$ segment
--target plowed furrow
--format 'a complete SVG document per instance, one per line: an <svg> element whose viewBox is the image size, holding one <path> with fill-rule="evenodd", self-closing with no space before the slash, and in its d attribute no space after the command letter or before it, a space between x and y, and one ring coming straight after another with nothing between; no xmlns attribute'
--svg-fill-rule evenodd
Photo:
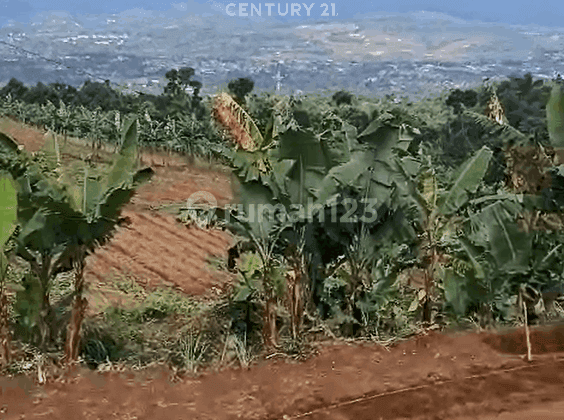
<svg viewBox="0 0 564 420"><path fill-rule="evenodd" d="M130 218L131 224L125 229L121 229L107 246L97 252L89 260L87 276L95 274L96 279L101 282L114 269L125 274L132 274L139 280L146 281L154 285L163 283L175 285L187 293L198 294L205 292L213 282L214 275L207 267L208 258L213 255L226 255L231 240L225 233L216 231L203 231L196 228L187 228L176 221L173 216L151 213L143 213L126 210L123 215Z"/></svg>

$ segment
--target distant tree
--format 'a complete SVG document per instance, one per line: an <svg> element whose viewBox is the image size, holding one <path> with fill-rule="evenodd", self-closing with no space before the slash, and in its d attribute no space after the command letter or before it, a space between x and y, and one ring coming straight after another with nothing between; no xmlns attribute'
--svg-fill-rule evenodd
<svg viewBox="0 0 564 420"><path fill-rule="evenodd" d="M178 70L178 77L181 87L185 90L190 83L191 82L191 78L195 75L195 71L193 68L189 67L185 67Z"/></svg>
<svg viewBox="0 0 564 420"><path fill-rule="evenodd" d="M512 77L499 83L496 90L498 98L505 108L505 115L509 124L513 127L524 133L533 135L539 139L548 139L548 132L546 126L546 105L550 96L551 91L551 87L541 79L533 81L532 75L529 73L521 77ZM479 97L479 106L484 109L491 96L485 88Z"/></svg>
<svg viewBox="0 0 564 420"><path fill-rule="evenodd" d="M350 105L352 102L353 95L346 91L342 90L337 92L332 96L332 99L336 104L338 106L342 104L346 104Z"/></svg>
<svg viewBox="0 0 564 420"><path fill-rule="evenodd" d="M142 102L148 102L152 104L151 108L154 112L153 116L154 115L157 119L164 120L166 119L167 115L170 115L170 108L172 100L171 96L165 95L157 95L147 94L142 96L143 100L142 101L138 98L136 98L135 104L130 106L129 108L132 112L137 113L141 106Z"/></svg>
<svg viewBox="0 0 564 420"><path fill-rule="evenodd" d="M173 69L164 74L166 75L165 76L168 81L168 82L164 89L164 93L170 95L176 95L180 92L180 88L178 80L178 71L175 69Z"/></svg>
<svg viewBox="0 0 564 420"><path fill-rule="evenodd" d="M100 107L102 111L106 111L120 109L121 102L119 93L113 90L107 83L93 82L87 80L80 89L75 99L75 105L82 105L92 110L98 107Z"/></svg>
<svg viewBox="0 0 564 420"><path fill-rule="evenodd" d="M199 93L202 87L203 86L201 82L195 80L189 82L189 87L190 85L193 89L194 90L193 95L194 97L198 97L199 99Z"/></svg>
<svg viewBox="0 0 564 420"><path fill-rule="evenodd" d="M24 84L15 78L11 78L7 85L0 89L0 95L3 99L6 95L10 94L13 99L23 100L24 95L27 93L28 89Z"/></svg>
<svg viewBox="0 0 564 420"><path fill-rule="evenodd" d="M61 100L67 105L72 103L77 95L78 91L75 87L59 82L49 84L49 88L56 92Z"/></svg>
<svg viewBox="0 0 564 420"><path fill-rule="evenodd" d="M236 101L241 104L245 103L245 96L249 94L253 90L254 86L254 81L247 77L239 78L232 80L228 83L228 89L229 93L233 96Z"/></svg>
<svg viewBox="0 0 564 420"><path fill-rule="evenodd" d="M199 81L191 79L195 74L195 70L190 67L184 67L178 70L174 69L167 72L164 76L169 80L164 90L165 97L168 97L167 114L173 116L183 114L187 112L191 113L197 116L201 116L205 111L200 94L203 84ZM193 88L192 96L187 93L188 87Z"/></svg>
<svg viewBox="0 0 564 420"><path fill-rule="evenodd" d="M472 90L467 90L463 91L458 88L450 93L446 101L447 106L453 107L455 113L459 115L462 111L462 106L463 104L467 109L476 105L478 101L478 95L476 91Z"/></svg>
<svg viewBox="0 0 564 420"><path fill-rule="evenodd" d="M49 87L45 85L41 82L38 82L36 86L28 89L26 93L23 98L25 102L32 103L41 105L45 105L48 101L52 102L57 107L59 103L59 97L58 93Z"/></svg>
<svg viewBox="0 0 564 420"><path fill-rule="evenodd" d="M190 81L189 85L193 88L193 94L191 102L193 112L199 118L204 115L205 110L202 104L202 98L199 94L202 87L202 83L198 81Z"/></svg>
<svg viewBox="0 0 564 420"><path fill-rule="evenodd" d="M191 85L197 81L192 81L191 79L195 74L195 70L190 67L184 67L178 70L174 69L167 72L165 76L168 81L163 93L175 96L181 93L185 92L188 86L193 86Z"/></svg>

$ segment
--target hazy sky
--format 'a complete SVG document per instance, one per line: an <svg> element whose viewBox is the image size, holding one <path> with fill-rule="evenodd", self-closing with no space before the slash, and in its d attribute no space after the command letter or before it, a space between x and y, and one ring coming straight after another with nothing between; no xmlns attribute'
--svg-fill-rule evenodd
<svg viewBox="0 0 564 420"><path fill-rule="evenodd" d="M310 0L304 3L309 6L314 3L309 15L319 20L324 9L321 5L326 1L334 3L337 17L332 16L331 3L329 3L327 20L353 17L358 14L364 14L384 12L395 13L422 11L442 12L463 19L514 24L533 24L554 27L564 27L564 0L474 0L468 1L446 0L401 0L385 1L324 0L315 2ZM265 0L261 1L251 0L192 0L184 3L177 1L118 0L0 0L0 26L4 26L10 19L26 23L40 12L51 11L67 11L74 15L87 14L116 13L135 8L150 11L190 11L196 14L225 12L228 3L235 3L237 6L228 10L239 17L239 3L250 3L246 11L251 12L250 4L261 5L266 15L266 3L274 3L273 15L278 16L276 9L279 5L284 12L287 3L292 4L292 0L286 1ZM301 15L305 16L306 12L302 5Z"/></svg>

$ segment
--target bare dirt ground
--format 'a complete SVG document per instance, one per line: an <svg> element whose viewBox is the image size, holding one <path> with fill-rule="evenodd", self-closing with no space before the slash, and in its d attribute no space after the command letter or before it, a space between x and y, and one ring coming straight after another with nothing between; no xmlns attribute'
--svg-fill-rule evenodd
<svg viewBox="0 0 564 420"><path fill-rule="evenodd" d="M496 335L490 333L455 335L444 335L431 332L388 349L376 344L354 345L329 343L319 347L317 355L302 363L292 363L282 360L261 361L249 369L231 369L172 380L172 374L162 368L140 374L112 372L97 375L84 369L73 373L69 377L38 386L28 379L4 381L0 395L2 419L42 418L47 419L83 418L88 419L258 419L417 419L535 419L564 418L564 327L557 327L551 331L534 330L532 337L534 359L530 364L520 357L525 347L523 330Z"/></svg>
<svg viewBox="0 0 564 420"><path fill-rule="evenodd" d="M208 265L208 258L213 255L225 256L231 240L226 233L219 231L204 231L194 227L188 228L179 224L173 216L163 214L125 210L123 215L129 218L132 223L127 227L121 229L112 242L87 259L86 280L95 279L99 282L103 282L105 277L114 270L135 276L146 286L162 285L177 288L190 295L198 295L217 285L213 281L214 274Z"/></svg>
<svg viewBox="0 0 564 420"><path fill-rule="evenodd" d="M97 373L81 368L39 386L33 378L0 379L0 419L162 419L336 419L459 419L504 419L564 419L564 326L557 326L550 330L534 328L532 335L534 361L528 364L521 356L526 353L524 332L517 330L498 334L486 333L440 334L433 331L392 347L371 343L355 344L328 342L318 345L316 355L300 363L274 355L264 357L247 369L229 368L205 371L198 376L179 377L165 367L141 372L115 372ZM152 184L142 188L125 212L132 224L120 230L112 243L88 259L88 268L94 291L102 291L98 284L112 280L103 274L120 270L148 287L159 284L177 287L191 294L198 294L225 281L206 268L210 255L225 253L231 239L224 233L189 229L175 222L172 215L150 209L159 204L184 202L193 192L204 190L212 192L219 202L231 200L229 177L224 173L171 162L168 168L155 165L156 176ZM13 136L27 147L39 147L41 139L30 130L14 130Z"/></svg>
<svg viewBox="0 0 564 420"><path fill-rule="evenodd" d="M175 204L184 204L192 194L202 191L212 193L220 206L232 201L232 196L229 177L225 173L204 168L196 168L180 163L171 163L165 167L153 167L156 173L151 183L141 187L123 212L123 216L129 218L129 225L120 229L110 244L99 250L87 259L86 280L103 284L110 273L120 273L134 278L144 287L166 286L173 287L190 295L200 295L213 288L221 290L232 277L228 274L211 269L209 262L211 257L226 258L228 249L233 243L233 237L226 232L215 230L204 231L194 226L187 227L176 221L175 217L165 211L155 210L160 206Z"/></svg>

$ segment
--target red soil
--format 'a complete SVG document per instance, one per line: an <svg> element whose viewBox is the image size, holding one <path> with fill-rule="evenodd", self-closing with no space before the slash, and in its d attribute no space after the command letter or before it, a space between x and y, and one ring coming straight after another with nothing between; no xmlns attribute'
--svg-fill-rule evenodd
<svg viewBox="0 0 564 420"><path fill-rule="evenodd" d="M19 143L23 145L28 152L36 152L42 149L45 143L44 132L38 129L29 127L21 128L21 124L13 118L5 118L4 120L5 124L3 124L2 131L10 135Z"/></svg>
<svg viewBox="0 0 564 420"><path fill-rule="evenodd" d="M189 228L175 220L172 214L148 210L152 207L174 203L184 204L191 195L200 191L212 193L220 206L231 201L230 180L225 173L203 169L190 168L185 165L181 166L155 167L155 175L150 183L141 187L123 212L123 216L129 218L130 224L125 228L120 228L110 243L88 258L85 278L89 284L106 282L109 275L116 272L133 278L144 287L166 286L173 287L190 295L201 295L213 288L222 289L231 278L229 274L211 269L208 262L211 257L227 258L227 251L234 241L227 232L216 230L203 231L194 226ZM98 305L103 302L93 301L92 309ZM107 294L102 293L102 297L96 295L96 300L103 299Z"/></svg>
<svg viewBox="0 0 564 420"><path fill-rule="evenodd" d="M532 337L534 360L529 364L519 356L524 347L524 331L516 331L496 336L489 334L446 335L430 333L388 349L375 344L357 345L328 345L320 348L317 356L302 363L289 363L282 360L261 361L249 369L226 369L217 373L212 372L171 382L169 373L159 369L134 375L115 372L95 374L84 369L62 380L47 382L42 388L22 379L4 382L0 398L4 419L36 418L53 419L81 418L88 419L120 418L125 419L286 419L440 419L521 419L564 418L564 413L545 412L564 408L564 365L561 352L564 347L564 326L550 331L535 330Z"/></svg>
<svg viewBox="0 0 564 420"><path fill-rule="evenodd" d="M204 191L212 193L219 205L225 205L232 201L233 197L231 189L231 181L229 175L225 172L215 171L208 169L191 167L185 164L183 165L170 165L166 167L152 167L155 171L155 175L150 183L140 187L136 195L132 200L132 204L136 204L143 207L163 205L173 203L186 203L186 200L193 194L200 191Z"/></svg>
<svg viewBox="0 0 564 420"><path fill-rule="evenodd" d="M226 233L219 231L204 231L194 227L188 228L175 221L174 216L151 212L135 212L127 209L123 214L131 220L131 224L126 228L120 230L109 244L87 259L86 279L104 283L106 278L115 271L135 277L145 286L153 287L158 285L174 287L192 295L202 294L213 286L217 286L218 273L214 274L208 266L208 257L215 255L224 257L232 240Z"/></svg>

